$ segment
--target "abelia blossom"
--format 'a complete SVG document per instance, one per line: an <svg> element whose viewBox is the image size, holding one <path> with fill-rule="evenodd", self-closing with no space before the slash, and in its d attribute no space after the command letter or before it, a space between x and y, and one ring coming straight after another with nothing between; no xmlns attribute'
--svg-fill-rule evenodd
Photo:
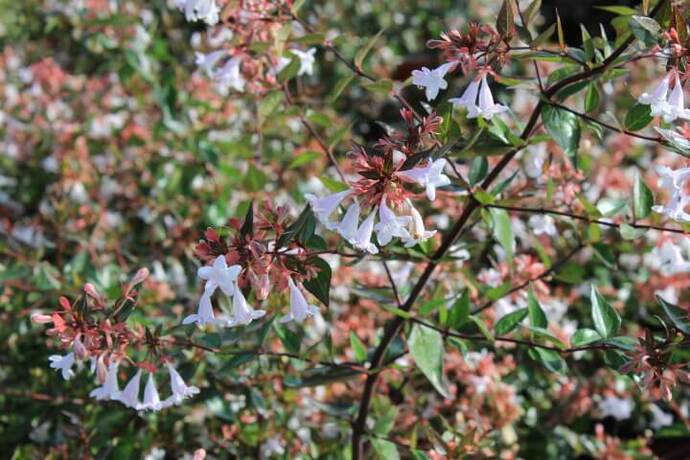
<svg viewBox="0 0 690 460"><path fill-rule="evenodd" d="M120 393L118 382L118 363L113 360L108 367L103 385L91 391L89 395L97 400L108 400L117 399Z"/></svg>
<svg viewBox="0 0 690 460"><path fill-rule="evenodd" d="M122 391L112 399L119 401L127 407L139 410L141 406L141 402L139 399L139 390L142 370L138 369L134 376L130 380Z"/></svg>
<svg viewBox="0 0 690 460"><path fill-rule="evenodd" d="M638 98L638 102L650 106L652 116L657 116L665 114L667 103L667 96L670 85L670 74L667 74L651 93L645 92Z"/></svg>
<svg viewBox="0 0 690 460"><path fill-rule="evenodd" d="M165 400L164 405L167 406L180 404L184 399L189 398L199 393L200 389L195 386L190 386L186 384L178 372L172 364L168 363L166 365L170 375L170 384L172 395Z"/></svg>
<svg viewBox="0 0 690 460"><path fill-rule="evenodd" d="M487 120L491 120L496 115L508 111L508 107L500 104L496 104L487 81L486 74L482 78L478 99L478 105L470 109L468 114L468 118L474 118L481 117Z"/></svg>
<svg viewBox="0 0 690 460"><path fill-rule="evenodd" d="M429 200L435 200L436 194L436 188L448 185L452 182L443 172L447 162L444 158L440 158L434 161L430 158L425 167L419 167L408 170L401 171L397 173L425 187L427 196Z"/></svg>
<svg viewBox="0 0 690 460"><path fill-rule="evenodd" d="M50 368L55 369L61 371L61 374L64 380L68 380L75 375L72 368L75 363L75 352L71 352L63 356L61 355L53 355L49 356Z"/></svg>
<svg viewBox="0 0 690 460"><path fill-rule="evenodd" d="M300 322L309 317L320 314L318 307L308 304L306 298L299 288L290 277L288 281L290 300L290 308L289 313L280 320L281 323L289 322L294 320Z"/></svg>
<svg viewBox="0 0 690 460"><path fill-rule="evenodd" d="M305 194L305 197L312 207L314 213L317 218L327 229L332 230L337 226L337 222L331 221L331 217L342 201L350 195L351 191L349 189L344 191L334 193L322 198L318 198L312 194Z"/></svg>
<svg viewBox="0 0 690 460"><path fill-rule="evenodd" d="M250 324L254 320L263 317L267 312L263 310L253 310L248 304L240 288L236 286L233 298L233 314L226 324L230 327L246 325Z"/></svg>
<svg viewBox="0 0 690 460"><path fill-rule="evenodd" d="M176 0L177 8L184 12L186 20L190 22L202 21L211 26L218 24L220 9L215 0Z"/></svg>
<svg viewBox="0 0 690 460"><path fill-rule="evenodd" d="M144 394L144 399L142 403L138 408L140 410L145 410L156 411L160 410L163 406L160 400L159 394L157 390L153 373L149 373L149 376L145 387Z"/></svg>
<svg viewBox="0 0 690 460"><path fill-rule="evenodd" d="M384 195L379 207L379 222L374 227L379 244L383 246L389 244L393 237L404 239L411 237L407 228L410 225L411 217L405 216L398 217L388 206L386 202L386 198Z"/></svg>
<svg viewBox="0 0 690 460"><path fill-rule="evenodd" d="M408 199L406 205L409 210L411 219L408 228L410 236L402 240L405 242L405 247L413 247L419 243L425 241L433 236L436 232L435 230L431 231L427 231L425 228L422 216Z"/></svg>
<svg viewBox="0 0 690 460"><path fill-rule="evenodd" d="M218 50L208 53L195 52L195 62L198 67L205 73L209 76L213 76L216 66L219 62L227 53L225 50Z"/></svg>
<svg viewBox="0 0 690 460"><path fill-rule="evenodd" d="M659 186L665 190L669 196L667 204L661 205L656 205L652 207L653 211L663 214L676 221L690 221L690 214L686 212L686 208L690 202L690 197L686 192L686 187L687 181L690 177L690 168L682 168L673 170L665 166L661 166L656 169L659 175Z"/></svg>
<svg viewBox="0 0 690 460"><path fill-rule="evenodd" d="M297 56L300 62L300 66L297 75L313 75L314 71L314 68L316 48L311 48L306 51L302 51L298 49L291 49L290 52Z"/></svg>
<svg viewBox="0 0 690 460"><path fill-rule="evenodd" d="M679 118L684 119L690 119L690 111L684 107L684 94L678 72L677 70L668 73L660 83L655 88L651 93L644 92L637 100L642 104L646 104L650 106L650 112L652 116L662 116L665 122L670 123ZM668 92L670 85L671 73L674 73L674 86L669 96Z"/></svg>
<svg viewBox="0 0 690 460"><path fill-rule="evenodd" d="M621 398L613 396L608 396L599 403L599 409L603 417L611 416L617 420L624 420L630 418L634 407L633 402L627 398Z"/></svg>
<svg viewBox="0 0 690 460"><path fill-rule="evenodd" d="M551 216L547 215L534 215L529 218L529 224L533 231L535 235L543 235L553 236L557 235L557 230L555 226L555 221Z"/></svg>
<svg viewBox="0 0 690 460"><path fill-rule="evenodd" d="M446 63L432 70L431 70L423 66L421 70L416 70L412 71L412 83L425 90L426 100L431 101L435 99L441 89L446 89L448 85L444 78L446 74L450 69L453 64L449 63Z"/></svg>
<svg viewBox="0 0 690 460"><path fill-rule="evenodd" d="M670 241L666 241L659 247L655 247L650 254L651 258L654 260L655 264L663 275L669 276L690 271L690 262L684 256L681 247Z"/></svg>
<svg viewBox="0 0 690 460"><path fill-rule="evenodd" d="M666 106L666 110L663 116L664 120L669 123L679 118L684 119L690 119L690 111L684 107L684 95L682 86L677 72L676 72L674 84L674 87L668 99L668 105Z"/></svg>
<svg viewBox="0 0 690 460"><path fill-rule="evenodd" d="M200 299L197 313L185 317L182 323L185 325L195 323L199 326L209 324L217 324L219 320L215 318L211 301L211 297L210 294L205 292Z"/></svg>
<svg viewBox="0 0 690 460"><path fill-rule="evenodd" d="M240 65L241 67L242 60L240 56L235 56L227 61L220 69L215 72L214 78L221 87L235 90L239 92L243 92L245 87L246 81L242 75Z"/></svg>
<svg viewBox="0 0 690 460"><path fill-rule="evenodd" d="M204 290L210 297L219 286L223 293L229 296L233 294L236 280L242 269L240 265L233 265L228 267L225 255L221 255L216 258L211 266L205 266L198 269L198 277L206 281Z"/></svg>
<svg viewBox="0 0 690 460"><path fill-rule="evenodd" d="M477 100L480 83L480 80L474 78L469 84L463 93L460 98L450 98L449 101L454 107L459 108L463 108L470 113L476 113L478 109L477 106Z"/></svg>
<svg viewBox="0 0 690 460"><path fill-rule="evenodd" d="M355 248L369 252L371 254L376 254L379 252L377 247L371 242L374 226L375 214L373 211L362 223L358 228L354 237L350 242Z"/></svg>
<svg viewBox="0 0 690 460"><path fill-rule="evenodd" d="M347 210L343 218L336 227L337 232L346 240L352 244L356 237L359 226L360 208L359 204L355 201Z"/></svg>

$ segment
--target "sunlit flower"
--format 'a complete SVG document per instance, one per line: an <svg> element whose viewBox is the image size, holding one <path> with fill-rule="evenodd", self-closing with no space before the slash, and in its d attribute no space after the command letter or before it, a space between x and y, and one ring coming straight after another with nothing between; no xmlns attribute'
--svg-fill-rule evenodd
<svg viewBox="0 0 690 460"><path fill-rule="evenodd" d="M431 70L423 66L421 70L416 70L412 71L412 83L421 88L425 89L426 100L431 101L436 98L441 89L446 89L448 85L444 78L452 64L446 63L432 70Z"/></svg>
<svg viewBox="0 0 690 460"><path fill-rule="evenodd" d="M280 320L281 323L285 323L294 320L300 322L309 317L319 314L319 309L314 305L308 304L306 299L301 291L291 278L288 281L290 296L290 312Z"/></svg>
<svg viewBox="0 0 690 460"><path fill-rule="evenodd" d="M302 51L298 49L291 49L290 52L297 56L300 62L300 66L298 72L298 76L305 75L312 75L314 71L315 56L316 48L311 48L306 51Z"/></svg>
<svg viewBox="0 0 690 460"><path fill-rule="evenodd" d="M241 290L236 286L233 298L233 313L227 324L230 327L246 325L250 324L255 319L263 317L267 312L263 310L253 310L248 304Z"/></svg>
<svg viewBox="0 0 690 460"><path fill-rule="evenodd" d="M463 93L460 98L450 98L449 101L454 107L458 108L462 108L466 109L469 113L477 113L477 100L480 83L481 80L473 79L469 84Z"/></svg>
<svg viewBox="0 0 690 460"><path fill-rule="evenodd" d="M184 11L186 20L191 22L202 21L211 26L218 24L220 9L214 0L176 0L176 5L180 10Z"/></svg>
<svg viewBox="0 0 690 460"><path fill-rule="evenodd" d="M555 236L557 232L554 219L548 215L541 215L537 214L530 217L529 220L529 224L533 231L535 235L541 235L543 234L551 236Z"/></svg>
<svg viewBox="0 0 690 460"><path fill-rule="evenodd" d="M667 97L670 81L670 74L667 74L664 78L655 88L651 93L644 92L638 99L639 103L643 104L650 105L652 117L662 115L666 112L667 105Z"/></svg>
<svg viewBox="0 0 690 460"><path fill-rule="evenodd" d="M157 411L162 408L162 404L160 400L159 394L156 387L154 378L153 373L149 373L149 375L146 386L145 386L143 403L139 407L140 410L146 410Z"/></svg>
<svg viewBox="0 0 690 460"><path fill-rule="evenodd" d="M116 362L112 361L108 367L104 382L102 386L95 389L90 392L90 396L98 400L106 400L117 399L120 393L118 385L118 365Z"/></svg>
<svg viewBox="0 0 690 460"><path fill-rule="evenodd" d="M468 114L468 118L474 118L481 117L487 120L491 120L496 115L507 111L509 109L505 106L500 104L496 104L487 81L486 75L483 75L481 82L481 86L479 92L478 105L470 109Z"/></svg>
<svg viewBox="0 0 690 460"><path fill-rule="evenodd" d="M330 230L334 230L338 223L331 220L331 216L343 200L351 194L350 190L343 191L331 194L322 198L319 198L312 194L305 194L305 197L312 207L314 213L317 218L324 226Z"/></svg>
<svg viewBox="0 0 690 460"><path fill-rule="evenodd" d="M167 406L180 404L184 399L189 398L199 393L200 389L195 386L190 386L186 384L178 372L172 364L168 363L166 365L170 375L170 383L172 395L165 400L164 405Z"/></svg>
<svg viewBox="0 0 690 460"><path fill-rule="evenodd" d="M207 53L195 52L195 62L198 67L209 76L213 75L216 66L222 57L228 53L223 49Z"/></svg>
<svg viewBox="0 0 690 460"><path fill-rule="evenodd" d="M603 417L611 416L617 420L624 420L630 418L634 406L632 400L625 398L626 399L613 396L608 396L599 403L599 409Z"/></svg>
<svg viewBox="0 0 690 460"><path fill-rule="evenodd" d="M395 237L404 239L409 238L410 234L406 227L409 226L411 218L408 216L403 216L399 217L387 206L385 195L381 201L379 208L379 222L373 227L377 235L377 239L380 245L386 245Z"/></svg>
<svg viewBox="0 0 690 460"><path fill-rule="evenodd" d="M408 199L406 203L409 210L411 219L408 229L410 236L407 238L403 239L406 247L412 247L432 237L437 231L426 231L423 220L421 215Z"/></svg>
<svg viewBox="0 0 690 460"><path fill-rule="evenodd" d="M690 119L690 111L684 107L684 95L682 86L677 72L676 72L673 90L671 92L668 99L668 103L665 108L665 112L663 115L663 119L668 123L672 122L678 118L686 119Z"/></svg>
<svg viewBox="0 0 690 460"><path fill-rule="evenodd" d="M72 369L75 362L75 355L73 351L63 356L61 355L53 355L49 356L50 366L52 368L61 371L62 376L64 380L68 380L75 375Z"/></svg>
<svg viewBox="0 0 690 460"><path fill-rule="evenodd" d="M659 269L661 273L667 276L690 271L690 262L684 257L682 248L671 241L664 241L664 243L659 247L654 248L649 255L653 260L653 265Z"/></svg>
<svg viewBox="0 0 690 460"><path fill-rule="evenodd" d="M205 292L200 299L197 313L185 317L182 324L186 325L189 324L196 323L197 325L214 324L218 323L220 321L215 318L211 301L211 296L209 293Z"/></svg>
<svg viewBox="0 0 690 460"><path fill-rule="evenodd" d="M418 167L408 170L400 171L399 174L417 183L425 188L428 199L433 201L436 196L436 188L451 184L450 179L443 172L446 165L446 161L443 157L434 161L430 158L425 167Z"/></svg>
<svg viewBox="0 0 690 460"><path fill-rule="evenodd" d="M246 81L242 75L240 67L242 61L240 56L235 56L227 61L220 69L215 72L214 78L221 86L233 89L239 92L244 91Z"/></svg>
<svg viewBox="0 0 690 460"><path fill-rule="evenodd" d="M343 218L336 227L337 232L346 240L352 244L356 236L359 226L360 207L358 203L354 202L347 210Z"/></svg>
<svg viewBox="0 0 690 460"><path fill-rule="evenodd" d="M674 171L664 165L656 168L659 175L659 186L665 190L669 196L666 204L653 206L652 210L658 213L661 213L674 220L679 221L690 221L690 215L685 210L690 202L690 197L685 191L686 182L690 177L690 168L681 168Z"/></svg>
<svg viewBox="0 0 690 460"><path fill-rule="evenodd" d="M225 255L221 255L216 258L211 266L205 266L198 269L198 277L206 281L204 290L208 295L212 295L218 287L227 295L231 296L234 292L234 287L238 276L242 269L240 265L233 265L228 267Z"/></svg>
<svg viewBox="0 0 690 460"><path fill-rule="evenodd" d="M118 400L126 406L134 409L139 410L141 403L139 399L139 392L141 375L142 371L138 369L134 376L130 380L122 391L112 399Z"/></svg>
<svg viewBox="0 0 690 460"><path fill-rule="evenodd" d="M371 254L376 254L379 252L377 246L371 242L371 239L373 232L375 216L375 212L371 212L369 216L365 219L359 227L354 237L350 242L355 248L369 252Z"/></svg>

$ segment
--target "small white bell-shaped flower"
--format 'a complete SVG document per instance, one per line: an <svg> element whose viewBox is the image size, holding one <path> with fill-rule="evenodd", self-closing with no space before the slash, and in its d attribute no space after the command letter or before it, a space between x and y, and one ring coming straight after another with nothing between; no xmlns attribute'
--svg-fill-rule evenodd
<svg viewBox="0 0 690 460"><path fill-rule="evenodd" d="M426 166L422 167L418 167L408 170L400 171L399 174L417 183L425 188L428 199L433 201L436 196L436 188L451 184L450 178L443 173L447 161L443 157L434 161L430 158Z"/></svg>
<svg viewBox="0 0 690 460"><path fill-rule="evenodd" d="M146 410L157 411L162 408L162 404L160 400L159 394L157 390L153 373L149 373L149 375L146 386L145 386L143 403L139 407L140 410Z"/></svg>
<svg viewBox="0 0 690 460"><path fill-rule="evenodd" d="M263 317L267 312L263 310L253 310L248 304L241 290L236 285L235 289L235 293L233 297L233 314L226 324L230 327L246 325L250 324L254 320Z"/></svg>
<svg viewBox="0 0 690 460"><path fill-rule="evenodd" d="M651 93L645 92L638 99L638 103L649 105L651 110L651 116L657 116L662 115L666 113L668 104L667 101L667 96L670 85L670 72L662 80L654 89Z"/></svg>
<svg viewBox="0 0 690 460"><path fill-rule="evenodd" d="M185 325L195 323L200 326L207 324L216 324L219 320L215 318L211 301L211 297L208 292L204 292L199 302L197 313L185 317L182 324Z"/></svg>
<svg viewBox="0 0 690 460"><path fill-rule="evenodd" d="M327 229L332 230L336 228L337 223L330 219L330 218L342 201L350 195L350 190L347 190L335 193L319 198L312 194L305 194L305 197L312 207L314 213L317 218Z"/></svg>
<svg viewBox="0 0 690 460"><path fill-rule="evenodd" d="M347 210L343 218L337 226L336 229L339 234L346 240L352 244L357 233L359 226L360 209L359 204L355 201Z"/></svg>
<svg viewBox="0 0 690 460"><path fill-rule="evenodd" d="M436 98L441 89L446 89L448 85L444 78L452 64L446 63L432 70L431 70L423 66L421 70L416 70L412 71L412 83L421 88L425 88L425 94L427 101L431 101Z"/></svg>
<svg viewBox="0 0 690 460"><path fill-rule="evenodd" d="M306 75L311 75L314 73L314 69L315 57L316 48L311 48L306 51L302 51L298 49L294 49L288 50L292 53L297 56L300 62L300 65L297 76Z"/></svg>
<svg viewBox="0 0 690 460"><path fill-rule="evenodd" d="M201 391L195 386L190 386L186 384L178 372L172 364L168 363L167 366L170 376L170 383L172 395L166 399L163 405L167 407L180 404L184 399L189 398L199 393Z"/></svg>
<svg viewBox="0 0 690 460"><path fill-rule="evenodd" d="M392 239L394 237L405 239L410 237L409 231L407 229L411 219L409 216L398 216L390 209L386 203L386 197L384 195L381 201L379 209L379 222L373 227L376 232L378 241L381 246L387 245Z"/></svg>
<svg viewBox="0 0 690 460"><path fill-rule="evenodd" d="M481 117L487 120L491 120L496 115L507 111L509 109L505 106L500 104L496 104L487 81L486 74L482 77L478 100L478 105L468 112L468 118L474 118Z"/></svg>
<svg viewBox="0 0 690 460"><path fill-rule="evenodd" d="M373 233L375 216L375 212L371 212L369 216L365 219L359 227L351 243L356 248L368 252L371 254L376 254L379 252L377 246L370 241Z"/></svg>
<svg viewBox="0 0 690 460"><path fill-rule="evenodd" d="M50 366L51 368L62 371L60 372L64 380L68 380L74 376L74 372L72 368L75 362L75 355L73 351L63 356L61 355L53 355L49 356Z"/></svg>
<svg viewBox="0 0 690 460"><path fill-rule="evenodd" d="M421 215L409 200L407 200L407 206L409 210L411 219L408 230L410 234L409 238L403 240L407 248L412 247L432 237L437 231L427 231L424 226L424 222Z"/></svg>
<svg viewBox="0 0 690 460"><path fill-rule="evenodd" d="M89 395L97 400L108 400L117 399L120 393L118 385L118 363L112 360L109 365L103 385L91 391Z"/></svg>
<svg viewBox="0 0 690 460"><path fill-rule="evenodd" d="M243 92L246 82L241 73L241 65L242 61L240 56L235 56L227 61L220 69L215 72L214 78L221 86L233 89L239 92Z"/></svg>
<svg viewBox="0 0 690 460"><path fill-rule="evenodd" d="M450 98L449 101L454 107L458 108L462 108L466 109L470 113L476 113L478 108L477 105L477 100L479 89L480 84L480 80L473 79L469 84L463 93L460 98Z"/></svg>
<svg viewBox="0 0 690 460"><path fill-rule="evenodd" d="M130 380L125 387L114 399L119 401L128 407L136 410L140 410L141 403L139 399L139 392L141 375L142 371L138 369L134 376Z"/></svg>
<svg viewBox="0 0 690 460"><path fill-rule="evenodd" d="M290 308L289 313L280 320L281 323L285 323L294 320L300 322L309 317L319 314L319 310L316 306L308 304L305 297L297 285L289 277L288 282L290 298Z"/></svg>
<svg viewBox="0 0 690 460"><path fill-rule="evenodd" d="M228 296L232 295L234 291L234 287L238 276L242 269L240 265L233 265L228 267L227 262L224 255L219 255L214 261L212 266L205 266L198 269L198 277L206 281L205 286L205 292L212 295L218 287Z"/></svg>

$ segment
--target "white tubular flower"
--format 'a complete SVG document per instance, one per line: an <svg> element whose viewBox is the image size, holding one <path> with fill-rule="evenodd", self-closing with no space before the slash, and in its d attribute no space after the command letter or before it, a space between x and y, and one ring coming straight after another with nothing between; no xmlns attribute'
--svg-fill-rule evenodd
<svg viewBox="0 0 690 460"><path fill-rule="evenodd" d="M554 219L548 215L532 215L529 220L529 224L533 231L535 235L541 235L543 234L551 236L555 236L557 232Z"/></svg>
<svg viewBox="0 0 690 460"><path fill-rule="evenodd" d="M214 78L221 86L233 89L239 92L243 92L245 87L246 81L242 75L240 67L241 65L241 56L235 56L229 60L218 70L214 73Z"/></svg>
<svg viewBox="0 0 690 460"><path fill-rule="evenodd" d="M657 116L662 115L666 113L668 104L667 101L667 96L670 84L670 74L667 74L664 78L655 88L651 93L644 92L638 99L638 103L649 105L651 109L651 116Z"/></svg>
<svg viewBox="0 0 690 460"><path fill-rule="evenodd" d="M391 242L392 238L395 237L406 239L410 237L409 231L407 229L410 223L411 219L409 216L403 216L399 217L390 209L386 203L386 197L384 195L381 201L379 209L379 222L373 227L377 235L377 239L380 245L384 246Z"/></svg>
<svg viewBox="0 0 690 460"><path fill-rule="evenodd" d="M436 98L441 89L446 89L448 85L444 78L449 69L452 64L446 63L432 70L431 70L423 66L421 70L416 70L412 71L412 83L421 88L425 89L426 100L431 101Z"/></svg>
<svg viewBox="0 0 690 460"><path fill-rule="evenodd" d="M371 254L378 254L378 249L371 241L371 239L373 232L375 216L375 212L371 212L369 216L365 219L359 227L351 243L355 248L369 252Z"/></svg>
<svg viewBox="0 0 690 460"><path fill-rule="evenodd" d="M282 323L286 323L294 320L300 322L309 317L319 314L319 309L314 305L308 304L306 299L301 291L291 278L288 281L290 296L290 312L279 321Z"/></svg>
<svg viewBox="0 0 690 460"><path fill-rule="evenodd" d="M507 107L500 104L496 104L487 81L486 75L483 75L481 82L481 86L479 91L478 106L472 108L468 114L468 118L474 118L481 117L487 120L491 120L495 115L508 111Z"/></svg>
<svg viewBox="0 0 690 460"><path fill-rule="evenodd" d="M224 50L219 50L208 53L195 52L195 62L198 67L205 73L209 76L209 77L213 75L216 66L222 57L228 53Z"/></svg>
<svg viewBox="0 0 690 460"><path fill-rule="evenodd" d="M310 203L317 218L327 229L332 230L336 228L337 222L332 221L330 218L342 201L350 195L350 190L345 190L345 191L334 193L322 198L319 198L312 194L305 194L305 199Z"/></svg>
<svg viewBox="0 0 690 460"><path fill-rule="evenodd" d="M141 403L139 399L139 392L141 375L142 371L138 369L134 376L130 380L125 387L123 391L118 394L114 399L119 401L127 407L139 410L141 406Z"/></svg>
<svg viewBox="0 0 690 460"><path fill-rule="evenodd" d="M354 202L347 210L343 218L335 229L343 238L352 244L356 237L359 226L360 207L358 203Z"/></svg>
<svg viewBox="0 0 690 460"><path fill-rule="evenodd" d="M216 324L220 321L215 318L211 301L211 296L206 291L201 297L197 313L185 317L182 324L185 325L195 323L200 326L207 324Z"/></svg>
<svg viewBox="0 0 690 460"><path fill-rule="evenodd" d="M476 113L478 109L477 103L478 91L479 93L480 80L473 79L469 84L463 93L460 98L450 98L449 101L454 107L458 108L462 108L466 109L470 113Z"/></svg>
<svg viewBox="0 0 690 460"><path fill-rule="evenodd" d="M609 396L599 402L599 409L603 417L612 417L619 421L627 419L631 416L634 406L633 402L628 398L621 398L614 396Z"/></svg>
<svg viewBox="0 0 690 460"><path fill-rule="evenodd" d="M666 241L659 247L655 247L649 255L654 259L654 265L658 266L659 271L666 276L671 276L676 274L690 271L690 262L683 255L681 247L670 241Z"/></svg>
<svg viewBox="0 0 690 460"><path fill-rule="evenodd" d="M660 177L658 185L666 191L669 196L669 201L663 205L656 205L652 207L653 211L663 214L676 221L681 221L690 222L690 215L685 210L690 203L690 199L685 190L685 186L690 176L690 168L682 168L673 170L665 166L661 166L656 169Z"/></svg>
<svg viewBox="0 0 690 460"><path fill-rule="evenodd" d="M263 310L255 310L250 307L240 289L236 286L233 298L233 312L232 316L227 323L228 327L247 325L251 323L255 319L263 317L267 312Z"/></svg>
<svg viewBox="0 0 690 460"><path fill-rule="evenodd" d="M172 405L178 405L185 399L190 398L199 393L201 391L195 386L188 386L177 371L172 364L168 363L167 366L170 376L170 383L172 395L165 400L163 404L164 407L168 407Z"/></svg>
<svg viewBox="0 0 690 460"><path fill-rule="evenodd" d="M90 397L94 398L97 400L108 400L117 399L120 393L117 377L118 377L118 365L116 362L112 361L108 367L105 380L102 386L95 389L90 392Z"/></svg>
<svg viewBox="0 0 690 460"><path fill-rule="evenodd" d="M176 0L176 4L179 10L184 11L186 20L190 22L201 21L205 22L211 26L218 24L220 9L214 0Z"/></svg>
<svg viewBox="0 0 690 460"><path fill-rule="evenodd" d="M668 99L668 103L665 107L665 113L662 115L665 122L670 123L679 118L684 119L690 119L690 110L687 110L684 106L684 95L682 86L677 72L676 71L674 86Z"/></svg>
<svg viewBox="0 0 690 460"><path fill-rule="evenodd" d="M446 165L446 160L442 158L433 161L430 157L425 167L418 167L408 170L400 171L399 174L425 187L427 196L429 200L435 200L436 194L436 188L448 185L452 182L443 172Z"/></svg>
<svg viewBox="0 0 690 460"><path fill-rule="evenodd" d="M219 286L225 295L231 296L234 292L234 287L238 276L241 271L241 266L237 265L227 266L227 262L224 255L221 255L216 258L211 266L206 266L199 268L197 273L199 278L206 281L204 290L210 297L215 291Z"/></svg>
<svg viewBox="0 0 690 460"><path fill-rule="evenodd" d="M68 380L75 375L72 369L75 362L75 355L73 351L63 356L61 355L53 355L49 356L50 368L60 370L63 379Z"/></svg>
<svg viewBox="0 0 690 460"><path fill-rule="evenodd" d="M409 238L403 240L405 243L405 247L412 247L432 237L437 231L428 231L425 229L423 220L421 215L408 199L407 206L409 209L411 218L408 230L410 235Z"/></svg>
<svg viewBox="0 0 690 460"><path fill-rule="evenodd" d="M314 71L314 68L316 48L311 48L306 51L302 51L298 49L294 49L288 50L292 53L297 56L300 62L300 66L298 72L298 76L305 75L313 75Z"/></svg>
<svg viewBox="0 0 690 460"><path fill-rule="evenodd" d="M157 411L162 408L162 404L160 400L159 394L156 387L154 377L152 373L149 373L149 375L146 386L145 386L143 403L139 406L138 410L146 410Z"/></svg>

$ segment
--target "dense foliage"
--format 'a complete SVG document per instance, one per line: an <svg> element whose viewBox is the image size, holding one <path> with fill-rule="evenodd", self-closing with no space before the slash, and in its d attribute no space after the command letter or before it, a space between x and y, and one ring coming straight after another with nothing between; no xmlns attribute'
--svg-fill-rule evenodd
<svg viewBox="0 0 690 460"><path fill-rule="evenodd" d="M690 8L683 1L646 0L636 7L606 6L611 24L581 25L578 43L566 43L565 17L548 24L541 0L449 1L149 0L28 0L0 2L0 128L2 147L0 158L0 452L9 458L387 458L682 458L690 424L690 319L687 308L690 265L690 124L684 96L688 78Z"/></svg>

